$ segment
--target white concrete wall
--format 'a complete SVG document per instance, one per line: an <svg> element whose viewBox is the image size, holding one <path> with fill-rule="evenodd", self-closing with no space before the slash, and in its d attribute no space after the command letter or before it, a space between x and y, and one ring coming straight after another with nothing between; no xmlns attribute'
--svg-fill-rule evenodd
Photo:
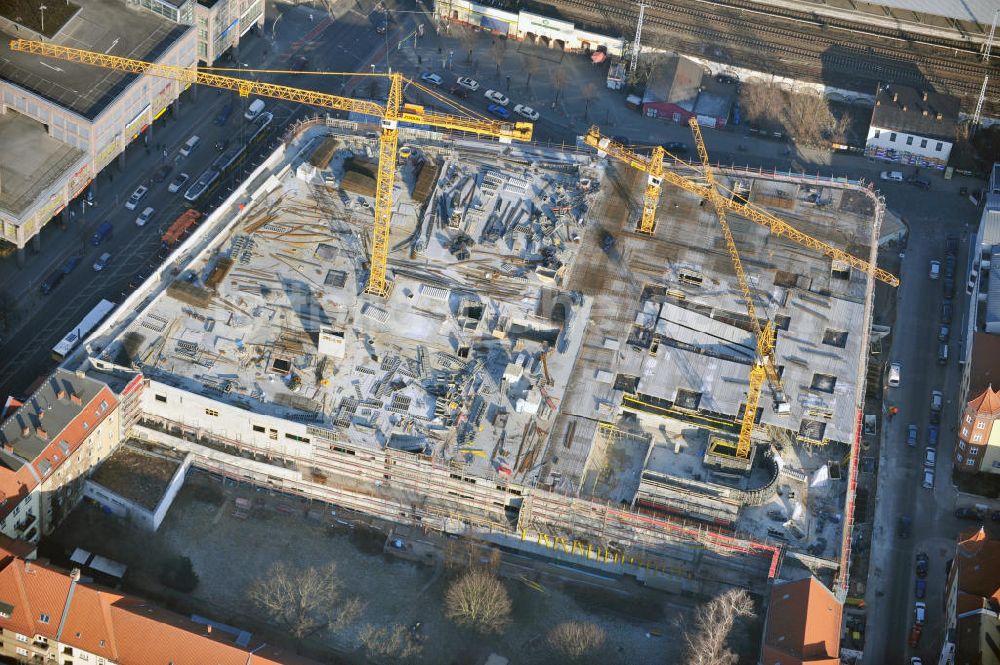
<svg viewBox="0 0 1000 665"><path fill-rule="evenodd" d="M192 457L189 453L180 465L171 479L161 499L152 515L153 526L153 530L158 529L178 492L183 485L187 472L191 465Z"/></svg>
<svg viewBox="0 0 1000 665"><path fill-rule="evenodd" d="M952 146L951 142L930 138L926 138L915 134L911 134L870 126L866 142L866 149L878 148L894 150L898 153L908 153L933 160L940 160L946 163L949 157Z"/></svg>
<svg viewBox="0 0 1000 665"><path fill-rule="evenodd" d="M97 502L103 507L118 517L129 520L143 528L151 531L155 531L153 513L143 507L99 484L89 479L85 482L84 495Z"/></svg>

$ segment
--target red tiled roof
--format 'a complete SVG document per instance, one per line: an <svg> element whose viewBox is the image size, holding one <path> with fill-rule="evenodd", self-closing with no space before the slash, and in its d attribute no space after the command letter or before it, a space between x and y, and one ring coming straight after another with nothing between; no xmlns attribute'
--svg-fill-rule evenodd
<svg viewBox="0 0 1000 665"><path fill-rule="evenodd" d="M839 665L840 632L842 619L842 605L830 591L814 577L774 586L772 590L768 611L762 658L764 665L797 665L806 663L818 665Z"/></svg>
<svg viewBox="0 0 1000 665"><path fill-rule="evenodd" d="M978 414L994 416L1000 415L1000 393L992 389L992 385L989 385L981 394L969 402L968 406Z"/></svg>
<svg viewBox="0 0 1000 665"><path fill-rule="evenodd" d="M171 663L179 665L316 665L310 661L267 645L243 648L233 643L232 636L220 631L209 632L204 626L141 600L74 581L69 575L48 567L18 559L8 558L5 563L0 560L0 602L13 606L10 618L0 617L0 627L32 637L38 635L81 649L124 665L147 665L151 663Z"/></svg>
<svg viewBox="0 0 1000 665"><path fill-rule="evenodd" d="M958 566L958 592L1000 602L1000 541L989 537L982 527L967 537L959 541L954 564Z"/></svg>

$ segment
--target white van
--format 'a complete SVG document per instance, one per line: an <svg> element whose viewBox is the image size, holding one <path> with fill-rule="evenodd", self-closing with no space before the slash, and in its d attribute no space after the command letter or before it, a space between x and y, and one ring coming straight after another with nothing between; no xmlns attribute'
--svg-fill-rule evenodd
<svg viewBox="0 0 1000 665"><path fill-rule="evenodd" d="M880 179L884 181L897 182L903 182L904 178L903 173L899 171L883 171L880 175Z"/></svg>
<svg viewBox="0 0 1000 665"><path fill-rule="evenodd" d="M888 385L891 387L897 387L900 385L901 377L901 363L895 362L890 364L888 379Z"/></svg>
<svg viewBox="0 0 1000 665"><path fill-rule="evenodd" d="M200 137L194 135L188 139L188 140L180 150L179 154L184 157L188 157L196 148L200 142Z"/></svg>
<svg viewBox="0 0 1000 665"><path fill-rule="evenodd" d="M259 99L255 99L250 105L244 116L246 120L253 120L265 109L265 103Z"/></svg>

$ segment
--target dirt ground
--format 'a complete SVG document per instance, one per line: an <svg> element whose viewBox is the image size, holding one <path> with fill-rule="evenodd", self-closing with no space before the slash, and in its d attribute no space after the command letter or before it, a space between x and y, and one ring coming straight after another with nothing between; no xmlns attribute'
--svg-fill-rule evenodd
<svg viewBox="0 0 1000 665"><path fill-rule="evenodd" d="M158 601L182 613L198 613L255 632L262 640L287 641L246 601L247 588L275 561L286 561L298 567L336 562L348 592L361 598L366 606L358 622L338 635L329 634L301 645L302 651L324 662L366 663L357 635L364 625L421 624L423 653L412 662L470 664L481 662L493 651L520 663L555 663L544 641L547 630L563 620L593 621L607 632L607 646L594 657L602 663L675 663L683 660L676 622L691 612L679 599L626 582L607 583L595 577L593 585L574 581L547 576L541 584L529 585L516 578L504 580L514 605L514 623L502 636L485 638L457 627L443 616L441 605L445 589L455 572L440 564L423 566L382 553L386 536L366 528L332 530L326 525L334 520L328 509L296 499L224 485L201 472L191 474L157 533L153 537L83 503L57 532L55 540L70 552L76 545L127 564L126 590ZM179 555L189 556L201 581L190 596L163 588L156 579L162 560ZM233 517L237 496L258 502L247 519ZM50 544L48 554L58 563L58 547ZM338 510L338 518L350 517Z"/></svg>

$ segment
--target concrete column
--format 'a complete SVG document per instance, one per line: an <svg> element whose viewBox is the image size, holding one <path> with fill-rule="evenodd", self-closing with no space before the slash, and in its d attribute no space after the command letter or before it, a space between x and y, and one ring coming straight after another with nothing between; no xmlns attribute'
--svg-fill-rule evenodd
<svg viewBox="0 0 1000 665"><path fill-rule="evenodd" d="M59 225L62 230L66 230L68 222L70 218L69 210L69 206L65 206L60 212L58 216L59 218Z"/></svg>
<svg viewBox="0 0 1000 665"><path fill-rule="evenodd" d="M34 235L32 239L32 243L35 251L41 251L40 234L40 228L39 232Z"/></svg>
<svg viewBox="0 0 1000 665"><path fill-rule="evenodd" d="M125 149L127 149L127 145L126 144L126 148L122 150L123 151L119 153L117 157L118 161L118 165L123 168L125 165Z"/></svg>
<svg viewBox="0 0 1000 665"><path fill-rule="evenodd" d="M16 263L18 268L22 269L25 267L26 261L25 252L24 247L18 247L16 250Z"/></svg>

